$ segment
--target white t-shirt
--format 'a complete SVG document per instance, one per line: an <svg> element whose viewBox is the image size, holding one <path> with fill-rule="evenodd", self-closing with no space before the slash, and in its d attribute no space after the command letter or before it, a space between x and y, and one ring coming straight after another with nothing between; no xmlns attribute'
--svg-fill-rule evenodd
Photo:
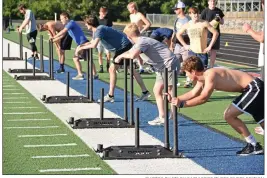
<svg viewBox="0 0 267 178"><path fill-rule="evenodd" d="M26 10L25 19L29 19L30 20L28 24L27 24L25 29L27 34L32 32L36 30L37 30L36 25L36 21L34 15L31 10Z"/></svg>

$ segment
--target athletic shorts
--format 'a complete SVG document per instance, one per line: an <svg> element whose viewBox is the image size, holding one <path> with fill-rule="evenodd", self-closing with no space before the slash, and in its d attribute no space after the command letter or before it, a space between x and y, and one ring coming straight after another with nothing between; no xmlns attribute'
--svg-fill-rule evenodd
<svg viewBox="0 0 267 178"><path fill-rule="evenodd" d="M190 52L187 50L185 50L185 48L177 43L176 44L174 49L174 53L178 60L179 58L180 62L186 61L185 60L189 57L190 57L188 53Z"/></svg>
<svg viewBox="0 0 267 178"><path fill-rule="evenodd" d="M61 40L60 45L61 50L71 50L72 40L71 36L67 33L66 34Z"/></svg>
<svg viewBox="0 0 267 178"><path fill-rule="evenodd" d="M212 47L212 49L217 50L221 49L220 48L220 34ZM208 47L212 39L210 38L208 38L208 43L207 45Z"/></svg>
<svg viewBox="0 0 267 178"><path fill-rule="evenodd" d="M114 60L115 58L121 54L122 54L127 51L129 51L132 47L133 46L132 43L129 43L127 46L122 49L115 52L113 59L113 63L117 65L124 65L124 61L126 60L126 61L127 67L130 63L130 60L128 59L123 60L125 59L122 59L119 63L115 63Z"/></svg>
<svg viewBox="0 0 267 178"><path fill-rule="evenodd" d="M252 115L254 119L257 123L260 123L264 121L264 82L258 78L256 78L243 90L242 94L235 99L232 103L236 108L245 113Z"/></svg>
<svg viewBox="0 0 267 178"><path fill-rule="evenodd" d="M176 75L177 74L176 78L178 76L178 72L180 69L180 62L179 60L175 58L175 62L174 60L171 67L170 68L169 70L168 68L168 86L172 86L173 84L173 78L172 71L175 70L177 71ZM156 74L156 82L154 83L164 83L165 79L164 81L164 69L163 71L159 71L161 72L157 71L155 72Z"/></svg>
<svg viewBox="0 0 267 178"><path fill-rule="evenodd" d="M101 42L100 40L97 46L97 49L98 53L103 53L105 51L106 54L110 52L105 48L104 47Z"/></svg>
<svg viewBox="0 0 267 178"><path fill-rule="evenodd" d="M77 57L74 53L74 58L78 57L78 59L82 59L86 60L86 50L83 50L79 52L78 56ZM87 40L86 42L85 42L79 46L84 46L82 45L88 42ZM75 50L76 52L77 47Z"/></svg>
<svg viewBox="0 0 267 178"><path fill-rule="evenodd" d="M207 54L194 53L194 52L189 50L189 56L195 56L200 58L205 68L207 68L208 64L208 54L206 53Z"/></svg>

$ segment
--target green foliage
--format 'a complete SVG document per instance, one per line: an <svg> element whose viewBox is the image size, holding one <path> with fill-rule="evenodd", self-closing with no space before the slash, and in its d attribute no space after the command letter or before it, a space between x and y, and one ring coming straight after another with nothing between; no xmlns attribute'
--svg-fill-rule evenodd
<svg viewBox="0 0 267 178"><path fill-rule="evenodd" d="M129 13L127 9L127 4L133 0L93 0L57 0L3 0L3 16L10 16L14 19L23 18L23 15L20 14L17 8L18 4L22 3L26 4L28 8L34 12L36 19L50 20L54 18L54 12L59 14L64 11L68 12L72 18L76 20L80 20L84 15L90 14L94 14L98 15L98 11L101 6L106 6L109 10L109 15L111 15L115 22L116 20L125 21L129 21ZM149 13L162 14L173 14L172 8L178 0L172 0L168 1L162 0L135 0L138 6L140 12L144 14ZM207 7L207 0L182 0L188 7L193 5L197 7L201 10Z"/></svg>

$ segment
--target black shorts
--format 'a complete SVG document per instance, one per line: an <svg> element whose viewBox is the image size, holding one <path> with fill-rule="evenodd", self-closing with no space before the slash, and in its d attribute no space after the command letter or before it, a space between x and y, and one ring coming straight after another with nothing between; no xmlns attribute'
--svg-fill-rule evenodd
<svg viewBox="0 0 267 178"><path fill-rule="evenodd" d="M82 50L79 52L78 56L74 55L74 58L78 57L78 59L84 59L84 60L88 60L86 59L86 50ZM89 41L84 42L83 44L80 45L79 46L81 46ZM77 48L74 51L76 51ZM77 46L78 47L78 46Z"/></svg>
<svg viewBox="0 0 267 178"><path fill-rule="evenodd" d="M66 34L61 40L60 45L61 50L71 50L72 40L71 36L67 33Z"/></svg>
<svg viewBox="0 0 267 178"><path fill-rule="evenodd" d="M133 46L132 43L129 43L126 47L120 50L116 51L113 59L115 60L115 58L121 54L122 54L127 51L129 51L132 47ZM123 59L118 63L113 62L114 64L119 65L124 65L124 59ZM130 63L130 62L127 58L126 61L127 67Z"/></svg>
<svg viewBox="0 0 267 178"><path fill-rule="evenodd" d="M264 82L258 78L256 78L243 90L242 94L235 99L232 103L235 107L245 113L251 114L256 122L260 124L263 120L264 122Z"/></svg>
<svg viewBox="0 0 267 178"><path fill-rule="evenodd" d="M34 43L35 44L36 43L37 31L36 29L35 31L33 31L27 34L26 36L29 43Z"/></svg>
<svg viewBox="0 0 267 178"><path fill-rule="evenodd" d="M212 47L212 49L217 50L221 49L220 48L220 34ZM213 38L208 38L208 44L206 45L209 45L212 39Z"/></svg>

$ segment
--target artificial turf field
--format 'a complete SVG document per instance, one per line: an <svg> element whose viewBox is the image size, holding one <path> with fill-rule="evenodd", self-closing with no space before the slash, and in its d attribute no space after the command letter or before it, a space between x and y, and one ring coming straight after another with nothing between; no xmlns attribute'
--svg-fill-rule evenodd
<svg viewBox="0 0 267 178"><path fill-rule="evenodd" d="M214 92L214 93L210 99L206 104L199 106L191 108L185 108L181 110L181 114L186 116L205 126L213 128L225 134L238 139L242 139L223 119L223 112L228 105L230 104L234 97L238 95L237 93ZM151 93L154 84L155 76L153 75L143 75L144 82ZM253 132L255 126L257 126L253 120L250 116L242 116L242 119L245 120L250 130ZM75 67L72 61L73 51L74 50L66 52L66 64L72 67ZM4 38L6 38L10 40L18 43L18 34L12 31L11 34L4 34ZM8 133L4 141L4 157L12 153L10 152L5 152L5 146L12 145L8 141L6 144L5 140L12 140ZM123 89L123 73L119 73L118 76L117 86ZM109 83L109 77L108 73L99 74L101 80ZM44 42L44 55L48 55L48 46L47 41ZM179 86L178 90L178 94L181 94L191 89L185 89ZM229 67L240 67L232 64L219 63L216 64ZM263 144L263 137L261 136L255 135L257 140ZM139 96L141 92L139 87L135 87L135 93ZM23 45L27 47L28 43L24 35ZM4 127L10 126L10 121L8 122L4 121ZM184 77L179 78L179 82L183 85ZM94 59L95 64L97 64L97 57L95 52ZM84 71L86 71L86 63L82 63ZM43 34L45 41L48 37L44 32ZM154 102L154 98L153 96L150 98L151 102ZM37 39L37 44L39 48L39 39ZM15 112L19 112L19 109L15 109L14 113ZM6 107L6 103L3 103L3 107ZM4 128L4 136L7 131ZM73 49L76 46L73 42ZM5 82L3 80L3 86L5 86ZM11 107L16 107L13 103ZM16 149L11 151L16 153ZM57 58L56 53L53 57ZM68 130L66 126L64 130ZM6 84L10 86L9 82ZM35 101L40 105L36 99ZM100 172L96 171L98 175ZM36 112L40 112L38 109ZM4 120L6 118L4 114ZM41 118L38 114L38 118ZM16 83L12 78L14 83ZM5 76L6 74L2 74ZM45 120L41 122L45 122ZM13 172L14 170L10 171ZM5 112L5 110L2 111ZM60 121L57 122L60 123ZM14 158L11 159L14 160ZM4 166L5 169L5 163Z"/></svg>

